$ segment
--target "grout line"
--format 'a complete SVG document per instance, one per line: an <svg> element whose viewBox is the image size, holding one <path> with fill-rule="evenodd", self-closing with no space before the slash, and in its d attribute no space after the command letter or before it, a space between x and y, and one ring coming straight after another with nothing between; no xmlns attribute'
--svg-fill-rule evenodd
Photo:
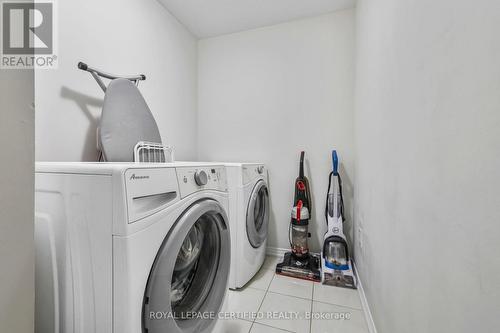
<svg viewBox="0 0 500 333"><path fill-rule="evenodd" d="M236 318L236 320L239 320L251 323L253 323L253 321L242 318Z"/></svg>
<svg viewBox="0 0 500 333"><path fill-rule="evenodd" d="M281 292L271 291L269 291L269 293L276 294L280 295L285 296L291 297L303 300L312 300L312 298L301 297L288 294L285 294Z"/></svg>
<svg viewBox="0 0 500 333"><path fill-rule="evenodd" d="M252 287L244 287L246 288L242 288L235 291L237 292L241 290L242 291L248 290L246 289L258 290L262 291L266 291L268 289L264 289Z"/></svg>
<svg viewBox="0 0 500 333"><path fill-rule="evenodd" d="M275 271L276 269L276 263L273 265L266 265L266 262L264 261L263 265L260 267L268 270L272 270ZM268 258L264 259L267 260L267 259Z"/></svg>
<svg viewBox="0 0 500 333"><path fill-rule="evenodd" d="M280 277L281 278L290 279L290 281L297 281L295 280L306 282L310 282L312 286L311 290L311 294L310 297L304 297L288 294L285 293L272 290L268 291L275 294L279 294L281 295L294 297L296 298L308 300L313 299L313 293L315 281L307 281L291 277L283 275L280 275L275 273L272 280L270 285L271 285L274 279L274 276Z"/></svg>
<svg viewBox="0 0 500 333"><path fill-rule="evenodd" d="M357 310L364 311L362 301L362 296L359 288L357 289L346 288L334 286L328 286L328 288L337 288L339 289L351 291L356 293L357 297L360 302L359 308L356 307L343 304L331 302L321 301L314 299L314 293L313 296L313 301L321 303L326 304L343 307L352 309Z"/></svg>
<svg viewBox="0 0 500 333"><path fill-rule="evenodd" d="M264 297L262 299L258 309L256 313L258 314L267 295L269 291L269 288L272 282L273 281L276 274L274 273L272 278L268 285L266 290L265 291ZM256 317L252 322L249 333L252 329L256 321Z"/></svg>
<svg viewBox="0 0 500 333"><path fill-rule="evenodd" d="M266 289L266 294L269 290L270 286L272 283L276 275L275 271L274 273L273 271L273 276L268 285Z"/></svg>
<svg viewBox="0 0 500 333"><path fill-rule="evenodd" d="M281 328L273 326L267 325L269 324L258 323L256 324L272 328L278 330L285 332L294 333L296 332L291 331Z"/></svg>
<svg viewBox="0 0 500 333"><path fill-rule="evenodd" d="M353 310L355 310L363 312L364 310L361 308L357 308L350 306L334 303L330 303L322 301L314 300L313 301L315 302L330 305L340 307L347 308Z"/></svg>
<svg viewBox="0 0 500 333"><path fill-rule="evenodd" d="M267 291L269 287L270 283L269 284L265 289L261 288L253 287L251 285L253 281L253 280L256 275L261 273L261 271L271 271L269 270L268 270L263 267L262 267L248 283L242 288L236 290L236 291L248 289L246 288L249 288L263 291ZM275 274L273 270L273 279ZM272 278L271 281L272 283Z"/></svg>

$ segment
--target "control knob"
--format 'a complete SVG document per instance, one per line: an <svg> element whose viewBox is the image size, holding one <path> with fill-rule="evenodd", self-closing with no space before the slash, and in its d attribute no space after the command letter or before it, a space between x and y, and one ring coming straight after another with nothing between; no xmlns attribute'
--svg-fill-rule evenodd
<svg viewBox="0 0 500 333"><path fill-rule="evenodd" d="M208 182L208 177L207 173L203 170L199 170L201 171L196 171L194 177L195 181L198 186L203 186L207 184Z"/></svg>

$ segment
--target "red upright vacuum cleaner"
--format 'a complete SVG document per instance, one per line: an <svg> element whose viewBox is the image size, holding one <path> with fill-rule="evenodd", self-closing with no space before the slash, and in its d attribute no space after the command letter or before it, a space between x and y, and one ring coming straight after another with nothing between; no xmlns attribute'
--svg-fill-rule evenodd
<svg viewBox="0 0 500 333"><path fill-rule="evenodd" d="M279 274L308 280L317 281L321 281L320 270L320 259L319 255L311 254L308 247L308 239L311 235L308 231L309 220L311 215L311 199L308 179L304 174L304 160L305 152L302 151L300 157L299 175L295 182L295 190L294 201L289 231L289 239L291 248L291 252L286 252L282 263L277 264L276 273Z"/></svg>

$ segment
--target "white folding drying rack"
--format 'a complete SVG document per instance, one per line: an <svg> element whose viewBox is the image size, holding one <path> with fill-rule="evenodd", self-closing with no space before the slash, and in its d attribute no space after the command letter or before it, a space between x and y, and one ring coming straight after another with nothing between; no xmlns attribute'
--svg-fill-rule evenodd
<svg viewBox="0 0 500 333"><path fill-rule="evenodd" d="M138 142L134 148L134 161L137 163L170 163L174 162L174 152L173 147L151 142L140 141L142 142Z"/></svg>

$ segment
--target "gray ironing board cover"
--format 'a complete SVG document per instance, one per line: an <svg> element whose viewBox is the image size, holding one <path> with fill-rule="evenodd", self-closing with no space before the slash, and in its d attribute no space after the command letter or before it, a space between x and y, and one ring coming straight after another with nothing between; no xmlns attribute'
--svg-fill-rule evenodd
<svg viewBox="0 0 500 333"><path fill-rule="evenodd" d="M102 110L99 135L100 145L103 155L105 161L112 162L134 162L134 147L140 141L144 141L153 142L161 144L161 137L155 120L143 97L136 86L130 80L119 78L111 81L107 87Z"/></svg>

